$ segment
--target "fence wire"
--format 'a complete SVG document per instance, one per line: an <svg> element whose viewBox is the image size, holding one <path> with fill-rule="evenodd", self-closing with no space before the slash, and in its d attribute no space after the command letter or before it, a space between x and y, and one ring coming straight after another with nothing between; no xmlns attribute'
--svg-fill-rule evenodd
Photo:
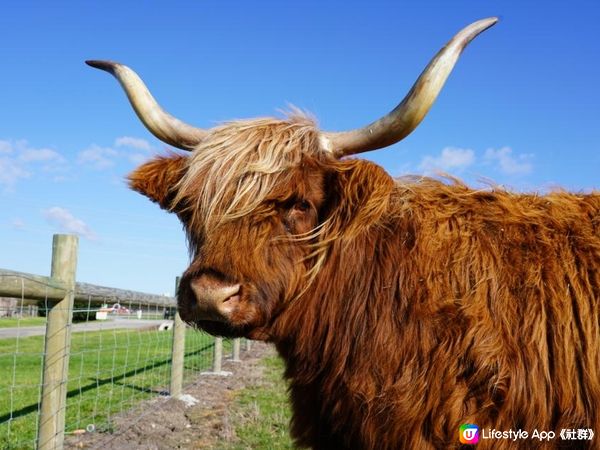
<svg viewBox="0 0 600 450"><path fill-rule="evenodd" d="M39 307L25 300L23 289L20 298L0 298L0 448L7 449L35 448L36 444L42 382L43 374L45 319L37 317ZM24 287L25 280L21 280L21 286ZM0 284L4 276L0 275Z"/></svg>
<svg viewBox="0 0 600 450"><path fill-rule="evenodd" d="M62 344L69 350L62 364L68 360L68 370L60 381L61 387L66 390L66 404L52 409L52 414L58 414L64 409L64 431L65 435L95 432L112 432L116 427L119 416L153 397L169 395L172 379L174 306L158 305L140 300L99 303L97 296L82 300L79 296L71 310L62 312L73 317ZM0 448L9 450L43 448L45 443L38 441L38 433L44 373L45 344L48 313L52 310L56 314L57 300L28 300L23 292L20 298L0 299ZM215 338L186 326L184 333L183 358L180 385L187 386L195 382L201 373L212 370L215 363ZM3 276L0 272L0 298L3 294ZM226 342L225 349L231 352L231 344Z"/></svg>

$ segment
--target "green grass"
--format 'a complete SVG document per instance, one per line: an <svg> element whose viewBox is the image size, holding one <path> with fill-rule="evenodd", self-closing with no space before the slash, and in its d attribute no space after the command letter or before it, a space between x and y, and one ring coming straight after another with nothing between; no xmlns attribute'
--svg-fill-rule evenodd
<svg viewBox="0 0 600 450"><path fill-rule="evenodd" d="M265 368L264 377L260 385L247 387L238 394L234 408L234 428L239 441L226 449L233 450L257 449L266 450L282 450L295 448L289 435L289 423L291 416L287 393L287 386L282 377L283 369L283 361L278 357L269 357L263 360Z"/></svg>
<svg viewBox="0 0 600 450"><path fill-rule="evenodd" d="M65 428L69 432L94 424L97 430L111 430L111 415L129 409L140 401L167 391L170 377L170 367L172 332L127 330L112 330L99 332L72 333ZM33 447L37 431L38 403L41 386L44 336L34 336L25 338L0 340L0 449L27 449ZM185 364L184 382L211 365L213 338L189 328L186 332Z"/></svg>
<svg viewBox="0 0 600 450"><path fill-rule="evenodd" d="M18 327L41 326L45 326L46 322L46 318L42 317L29 317L20 319L16 318L0 318L0 328L14 328Z"/></svg>

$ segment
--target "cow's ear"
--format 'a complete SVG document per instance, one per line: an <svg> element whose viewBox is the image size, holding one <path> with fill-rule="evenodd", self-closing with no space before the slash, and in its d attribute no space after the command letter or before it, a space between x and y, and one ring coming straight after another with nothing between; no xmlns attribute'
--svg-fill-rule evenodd
<svg viewBox="0 0 600 450"><path fill-rule="evenodd" d="M187 168L187 157L179 154L174 154L166 156L159 156L141 165L128 176L129 186L134 190L146 196L154 202L158 203L161 208L172 211L174 206L171 203L175 195L175 188L178 182L184 174Z"/></svg>
<svg viewBox="0 0 600 450"><path fill-rule="evenodd" d="M377 165L368 161L356 159L338 160L328 184L333 188L332 196L329 200L329 218L333 226L340 231L344 230L344 235L353 235L377 222L389 207L390 195L394 187L394 180L384 169Z"/></svg>

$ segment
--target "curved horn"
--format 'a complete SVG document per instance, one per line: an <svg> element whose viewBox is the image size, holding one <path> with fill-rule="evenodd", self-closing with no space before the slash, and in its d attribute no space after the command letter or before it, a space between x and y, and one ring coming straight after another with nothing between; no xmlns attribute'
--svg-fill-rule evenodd
<svg viewBox="0 0 600 450"><path fill-rule="evenodd" d="M388 146L400 141L414 130L425 116L434 102L460 55L469 42L482 32L495 24L499 20L494 17L477 21L466 27L453 37L436 55L421 74L404 99L388 114L363 128L342 132L322 132L321 139L324 147L338 157L369 151Z"/></svg>
<svg viewBox="0 0 600 450"><path fill-rule="evenodd" d="M119 81L136 113L149 131L162 141L175 147L185 150L192 150L202 139L206 134L205 130L191 126L175 118L163 110L153 97L142 80L133 70L126 66L112 61L104 61L90 60L86 62L89 66L103 70L111 74Z"/></svg>

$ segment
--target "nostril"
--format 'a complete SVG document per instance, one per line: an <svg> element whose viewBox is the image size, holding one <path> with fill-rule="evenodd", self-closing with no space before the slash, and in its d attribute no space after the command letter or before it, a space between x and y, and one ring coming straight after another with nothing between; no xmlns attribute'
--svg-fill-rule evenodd
<svg viewBox="0 0 600 450"><path fill-rule="evenodd" d="M237 285L233 285L219 289L217 296L217 301L226 302L234 298L235 296L239 298L240 284L235 284Z"/></svg>
<svg viewBox="0 0 600 450"><path fill-rule="evenodd" d="M196 302L200 314L207 319L216 320L221 320L230 314L239 302L241 288L240 284L230 284L218 279L210 274L203 274L191 281L190 286L196 298Z"/></svg>
<svg viewBox="0 0 600 450"><path fill-rule="evenodd" d="M223 301L224 302L234 302L239 301L240 297L241 296L237 293L235 294L230 296Z"/></svg>
<svg viewBox="0 0 600 450"><path fill-rule="evenodd" d="M216 285L212 283L206 283L201 280L194 280L192 283L192 289L196 295L197 298L211 303L217 303L227 301L229 298L238 294L240 289L240 284L230 285Z"/></svg>

